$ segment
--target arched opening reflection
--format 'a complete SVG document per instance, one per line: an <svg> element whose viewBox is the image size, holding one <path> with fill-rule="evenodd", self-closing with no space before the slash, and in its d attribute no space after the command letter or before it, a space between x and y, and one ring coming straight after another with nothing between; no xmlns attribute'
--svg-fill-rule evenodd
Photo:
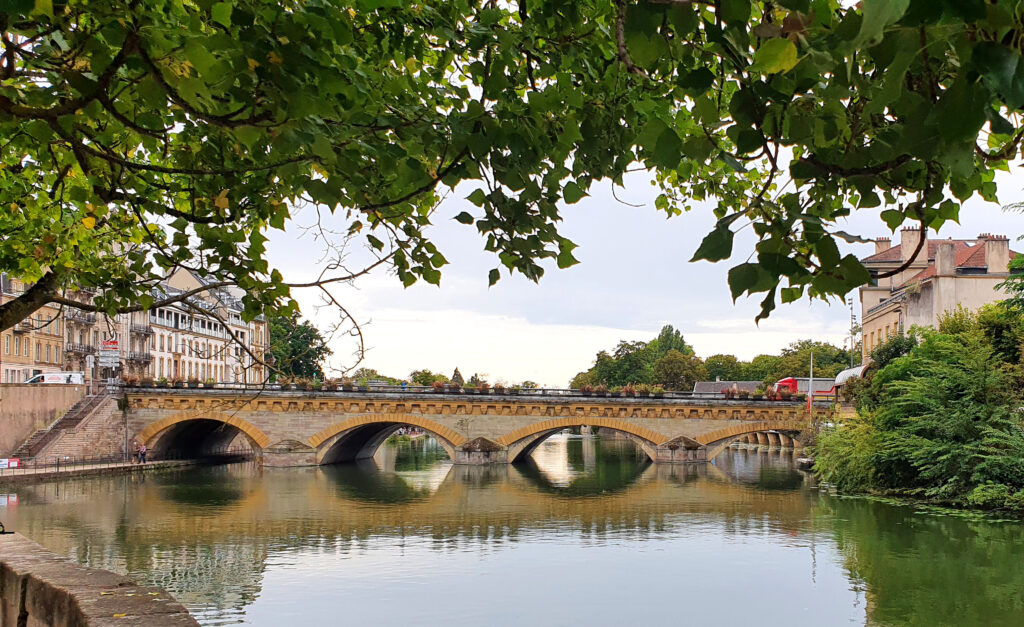
<svg viewBox="0 0 1024 627"><path fill-rule="evenodd" d="M712 463L723 475L733 482L751 486L764 490L793 490L802 487L808 476L796 468L793 462L793 451L757 445L738 444L728 447L714 458Z"/></svg>
<svg viewBox="0 0 1024 627"><path fill-rule="evenodd" d="M353 463L322 466L320 470L336 491L344 498L371 503L389 504L411 502L429 497L436 490L436 486L417 481L403 473L387 472L382 470L373 459L364 459Z"/></svg>
<svg viewBox="0 0 1024 627"><path fill-rule="evenodd" d="M569 432L544 433L529 449L529 454L522 454L517 458L517 467L523 476L543 490L571 496L581 496L619 491L634 483L652 463L647 453L631 438L624 434L603 430L598 434L583 435Z"/></svg>

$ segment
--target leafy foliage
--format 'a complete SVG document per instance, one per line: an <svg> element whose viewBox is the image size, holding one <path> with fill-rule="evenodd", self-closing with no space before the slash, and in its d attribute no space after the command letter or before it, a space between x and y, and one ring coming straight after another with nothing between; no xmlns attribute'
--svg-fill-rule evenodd
<svg viewBox="0 0 1024 627"><path fill-rule="evenodd" d="M678 350L672 349L654 363L652 369L651 380L669 390L692 390L695 382L707 378L707 371L701 359L692 353L685 355Z"/></svg>
<svg viewBox="0 0 1024 627"><path fill-rule="evenodd" d="M310 323L300 320L296 313L288 317L279 316L270 318L268 322L270 333L270 351L274 358L274 366L285 376L308 379L324 379L324 361L332 352L318 329Z"/></svg>
<svg viewBox="0 0 1024 627"><path fill-rule="evenodd" d="M464 181L475 187L467 197L478 209L454 217L478 231L503 268L537 280L547 259L562 269L575 263L574 244L558 232L561 203L575 204L603 179L618 185L634 163L656 171L662 192L655 205L672 216L712 198L717 222L693 257L717 262L732 257L735 230L749 224L757 238L753 257L728 272L732 295L763 294L761 318L781 302L843 293L870 280L857 258L838 252L839 225L852 211L887 205L881 217L891 229L908 220L934 229L958 217L961 204L973 196L996 201L994 174L1019 154L1024 90L1021 26L1012 0L848 3L837 0L686 2L360 2L355 9L308 0L37 2L14 0L0 16L3 39L0 132L6 143L0 159L0 233L0 269L35 283L34 289L0 307L0 330L77 287L99 288L94 305L109 312L152 306L151 288L173 268L190 267L216 282L242 287L247 318L266 310L295 311L288 282L263 259L269 231L283 229L295 208L306 203L334 213L409 285L420 279L437 284L445 258L425 233L439 197Z"/></svg>
<svg viewBox="0 0 1024 627"><path fill-rule="evenodd" d="M920 329L920 343L910 347L908 354L894 357L871 378L871 394L862 397L858 416L822 434L817 443L817 468L824 478L849 491L890 490L960 505L1020 508L1024 503L1024 414L1021 410L1021 370L1005 359L993 340L997 337L986 334L977 323L978 317L1008 313L1003 306L972 316L974 324L954 324L956 331Z"/></svg>

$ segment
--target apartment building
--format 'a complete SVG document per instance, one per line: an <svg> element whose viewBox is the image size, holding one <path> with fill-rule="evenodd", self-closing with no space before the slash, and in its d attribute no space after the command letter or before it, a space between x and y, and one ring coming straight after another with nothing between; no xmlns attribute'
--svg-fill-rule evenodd
<svg viewBox="0 0 1024 627"><path fill-rule="evenodd" d="M904 228L900 233L900 242L894 246L889 238L876 238L874 254L860 260L874 277L873 284L860 288L863 356L865 360L871 351L890 337L914 326L937 326L941 315L960 306L973 311L986 304L1004 299L1007 295L997 286L1009 276L1009 263L1017 254L1009 249L1009 240L1006 236L984 233L973 239L929 240L927 230Z"/></svg>
<svg viewBox="0 0 1024 627"><path fill-rule="evenodd" d="M38 374L63 370L85 372L87 380L102 380L116 376L131 376L141 378L174 378L256 383L263 381L268 374L261 362L269 343L267 323L261 318L250 323L242 321L240 295L226 290L213 290L166 307L110 317L69 307L45 307L0 336L0 382L22 382ZM171 275L154 293L154 298L162 298L201 286L203 281L186 270ZM0 274L0 303L19 296L26 287L21 281ZM84 302L94 294L87 290L71 294L71 298Z"/></svg>
<svg viewBox="0 0 1024 627"><path fill-rule="evenodd" d="M63 363L63 348L62 335L64 323L57 309L48 306L40 309L27 319L20 322L14 327L0 334L0 382L6 383L23 381L38 374L61 371ZM23 293L26 286L19 280L0 274L0 303L5 303L16 298Z"/></svg>

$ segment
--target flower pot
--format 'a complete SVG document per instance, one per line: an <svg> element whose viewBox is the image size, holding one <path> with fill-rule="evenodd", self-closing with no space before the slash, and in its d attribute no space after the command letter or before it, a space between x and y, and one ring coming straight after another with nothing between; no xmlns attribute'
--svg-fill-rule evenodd
<svg viewBox="0 0 1024 627"><path fill-rule="evenodd" d="M191 389L195 389L199 387L199 383L197 382L190 382L186 385Z"/></svg>
<svg viewBox="0 0 1024 627"><path fill-rule="evenodd" d="M150 388L154 387L154 383L151 381L147 382L143 382L139 385L144 388Z"/></svg>

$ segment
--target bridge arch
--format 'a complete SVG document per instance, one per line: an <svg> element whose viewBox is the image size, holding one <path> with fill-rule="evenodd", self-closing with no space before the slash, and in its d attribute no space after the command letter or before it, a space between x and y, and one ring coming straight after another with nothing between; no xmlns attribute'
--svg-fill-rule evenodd
<svg viewBox="0 0 1024 627"><path fill-rule="evenodd" d="M402 413L374 413L354 417L328 426L308 439L308 444L316 450L317 465L347 462L372 457L384 440L400 426L415 426L428 432L442 447L453 461L456 459L455 449L465 443L466 439L454 430L422 416Z"/></svg>
<svg viewBox="0 0 1024 627"><path fill-rule="evenodd" d="M179 453L201 455L227 446L240 434L244 435L253 451L258 453L269 444L269 437L260 429L250 422L231 414L217 411L190 411L180 412L151 423L144 427L135 438L138 442L145 445L156 454Z"/></svg>
<svg viewBox="0 0 1024 627"><path fill-rule="evenodd" d="M696 441L706 448L706 460L710 461L731 444L750 434L773 432L800 432L807 428L806 421L794 420L772 420L770 421L750 422L721 429L707 433L697 437Z"/></svg>
<svg viewBox="0 0 1024 627"><path fill-rule="evenodd" d="M613 430L624 434L632 441L653 461L657 460L657 446L668 439L662 434L621 419L593 417L562 417L540 422L510 432L495 440L499 444L508 447L507 460L516 461L530 454L547 438L565 428L587 425Z"/></svg>

